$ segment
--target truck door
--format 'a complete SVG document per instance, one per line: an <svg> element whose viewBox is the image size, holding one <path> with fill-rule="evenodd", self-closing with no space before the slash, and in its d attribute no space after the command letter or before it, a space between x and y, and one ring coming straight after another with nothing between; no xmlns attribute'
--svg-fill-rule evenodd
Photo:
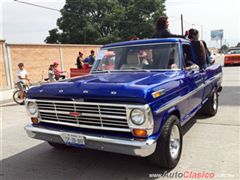
<svg viewBox="0 0 240 180"><path fill-rule="evenodd" d="M193 52L190 45L188 44L183 44L183 50L184 62L185 72L186 72L185 76L188 81L188 92L190 96L189 95L188 106L189 110L188 108L189 113L197 109L200 104L201 104L203 96L204 90L204 88L202 87L204 83L204 73L199 71L199 69L190 69L191 65L196 63L195 62L194 59Z"/></svg>

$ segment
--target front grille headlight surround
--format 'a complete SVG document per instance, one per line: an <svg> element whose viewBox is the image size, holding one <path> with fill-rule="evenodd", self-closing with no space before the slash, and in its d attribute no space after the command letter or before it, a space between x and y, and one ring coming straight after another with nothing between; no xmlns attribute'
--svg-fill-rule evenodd
<svg viewBox="0 0 240 180"><path fill-rule="evenodd" d="M25 101L25 105L27 112L30 117L38 117L38 108L37 104L35 100L28 99Z"/></svg>
<svg viewBox="0 0 240 180"><path fill-rule="evenodd" d="M154 126L154 122L152 113L151 109L148 104L144 105L134 105L130 106L129 104L127 107L127 118L129 127L133 132L133 129L142 129L147 130L147 133L149 137L153 132ZM133 119L134 118L136 119Z"/></svg>

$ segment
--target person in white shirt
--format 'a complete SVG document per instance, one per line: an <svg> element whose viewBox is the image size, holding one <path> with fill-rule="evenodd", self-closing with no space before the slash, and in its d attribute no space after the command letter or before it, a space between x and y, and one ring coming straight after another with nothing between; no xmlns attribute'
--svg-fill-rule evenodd
<svg viewBox="0 0 240 180"><path fill-rule="evenodd" d="M23 94L26 89L26 81L28 81L29 83L30 79L28 79L28 72L24 69L24 65L23 63L19 63L18 65L19 69L17 72L17 82L16 84L21 91L19 94L21 100L22 99L23 99L24 94Z"/></svg>

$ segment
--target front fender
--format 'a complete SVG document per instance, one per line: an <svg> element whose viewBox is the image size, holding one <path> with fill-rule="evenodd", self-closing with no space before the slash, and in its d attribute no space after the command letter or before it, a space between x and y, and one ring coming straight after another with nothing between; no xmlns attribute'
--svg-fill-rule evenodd
<svg viewBox="0 0 240 180"><path fill-rule="evenodd" d="M169 108L170 109L163 111L165 112L160 113L160 115L155 117L158 118L154 120L156 121L154 122L159 121L159 123L155 123L156 127L154 127L155 131L155 132L151 137L155 139L156 139L160 136L162 128L166 121L170 115L174 114L178 116L180 116L180 111L177 106L176 106Z"/></svg>

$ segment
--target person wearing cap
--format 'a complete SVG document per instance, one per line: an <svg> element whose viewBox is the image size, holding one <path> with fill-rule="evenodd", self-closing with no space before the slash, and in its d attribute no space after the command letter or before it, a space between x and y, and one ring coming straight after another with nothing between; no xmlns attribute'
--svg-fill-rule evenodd
<svg viewBox="0 0 240 180"><path fill-rule="evenodd" d="M60 64L56 61L53 62L53 68L56 81L57 80L61 79L59 78L65 79L66 76L62 74L66 71L64 71L58 70L58 65Z"/></svg>

